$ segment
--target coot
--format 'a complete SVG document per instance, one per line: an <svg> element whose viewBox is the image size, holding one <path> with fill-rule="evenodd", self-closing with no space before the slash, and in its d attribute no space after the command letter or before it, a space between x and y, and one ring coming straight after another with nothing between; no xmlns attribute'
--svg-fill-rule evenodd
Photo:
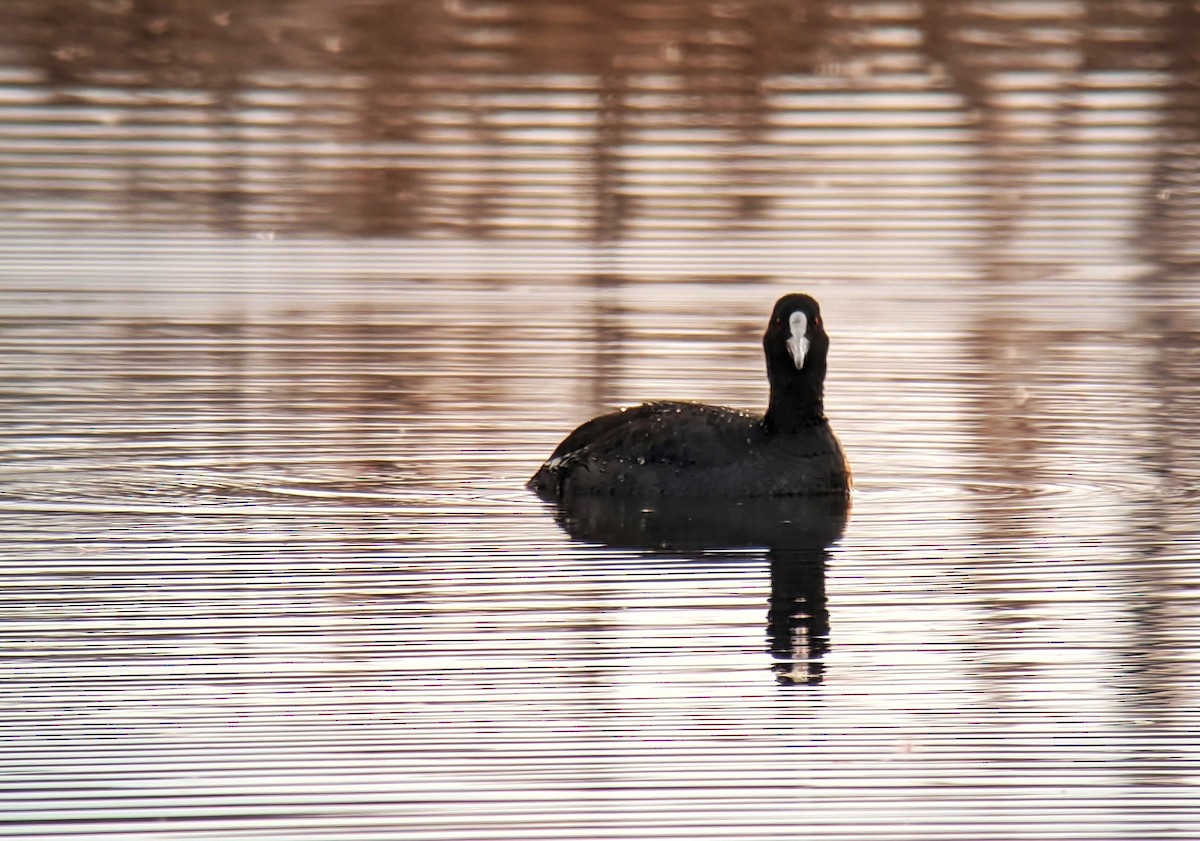
<svg viewBox="0 0 1200 841"><path fill-rule="evenodd" d="M602 415L584 423L563 440L527 484L545 500L561 500L579 494L653 498L662 496L728 498L849 493L852 478L844 453L823 412L823 391L829 342L816 300L805 294L788 294L776 303L763 339L770 393L766 414L689 402L652 402Z"/></svg>

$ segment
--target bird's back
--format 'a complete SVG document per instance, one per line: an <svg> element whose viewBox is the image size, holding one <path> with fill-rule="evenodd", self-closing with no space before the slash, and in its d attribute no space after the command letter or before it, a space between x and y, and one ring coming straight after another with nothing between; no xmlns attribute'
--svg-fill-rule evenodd
<svg viewBox="0 0 1200 841"><path fill-rule="evenodd" d="M562 442L528 484L543 497L555 499L577 494L653 497L657 496L730 497L789 495L846 492L849 488L849 475L841 448L826 422L788 433L773 433L764 426L762 416L730 408L683 402L654 402L602 415L581 425Z"/></svg>

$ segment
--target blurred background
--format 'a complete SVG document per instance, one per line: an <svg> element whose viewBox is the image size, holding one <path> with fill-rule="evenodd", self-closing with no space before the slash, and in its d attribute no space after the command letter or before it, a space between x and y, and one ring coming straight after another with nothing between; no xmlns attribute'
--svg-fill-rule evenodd
<svg viewBox="0 0 1200 841"><path fill-rule="evenodd" d="M1200 610L1200 3L1172 0L4 0L0 5L0 684L0 838L266 839L761 838L1172 839L1200 838ZM795 290L819 297L832 340L826 407L856 472L851 516L717 507L651 530L648 508L554 511L523 490L525 480L573 426L608 407L665 397L761 408L767 395L759 339L774 299Z"/></svg>
<svg viewBox="0 0 1200 841"><path fill-rule="evenodd" d="M1012 263L1102 260L1165 266L1197 260L1200 11L1190 2L1038 2L897 1L595 2L568 0L505 2L250 0L233 5L209 0L10 0L0 11L3 207L9 232L16 225L410 238L434 241L531 239L605 244L690 239L784 247L825 269L910 258L1004 280Z"/></svg>

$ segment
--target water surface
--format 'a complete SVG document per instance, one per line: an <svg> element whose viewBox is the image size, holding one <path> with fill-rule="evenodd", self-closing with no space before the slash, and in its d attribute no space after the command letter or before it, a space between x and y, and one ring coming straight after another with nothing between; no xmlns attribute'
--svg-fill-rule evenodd
<svg viewBox="0 0 1200 841"><path fill-rule="evenodd" d="M1195 16L1169 4L1041 4L1037 7L923 3L647 4L451 4L311 3L182 5L10 3L0 15L0 412L0 723L0 837L183 839L499 838L1184 839L1199 837L1200 731L1200 288L1196 268ZM827 409L856 470L851 512L768 506L550 509L522 486L566 431L604 408L656 397L763 406L762 327L777 296L802 289L820 298L832 339Z"/></svg>

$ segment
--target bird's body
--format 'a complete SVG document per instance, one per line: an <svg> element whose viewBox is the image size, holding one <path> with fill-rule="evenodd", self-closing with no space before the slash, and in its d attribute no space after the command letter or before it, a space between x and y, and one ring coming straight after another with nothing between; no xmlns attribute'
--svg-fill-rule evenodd
<svg viewBox="0 0 1200 841"><path fill-rule="evenodd" d="M816 301L805 295L787 295L778 302L763 340L771 389L770 405L764 414L689 402L653 402L605 414L584 423L563 440L528 483L543 498L558 500L579 494L653 498L665 496L738 498L848 493L851 479L843 451L823 412L823 387L828 343Z"/></svg>

